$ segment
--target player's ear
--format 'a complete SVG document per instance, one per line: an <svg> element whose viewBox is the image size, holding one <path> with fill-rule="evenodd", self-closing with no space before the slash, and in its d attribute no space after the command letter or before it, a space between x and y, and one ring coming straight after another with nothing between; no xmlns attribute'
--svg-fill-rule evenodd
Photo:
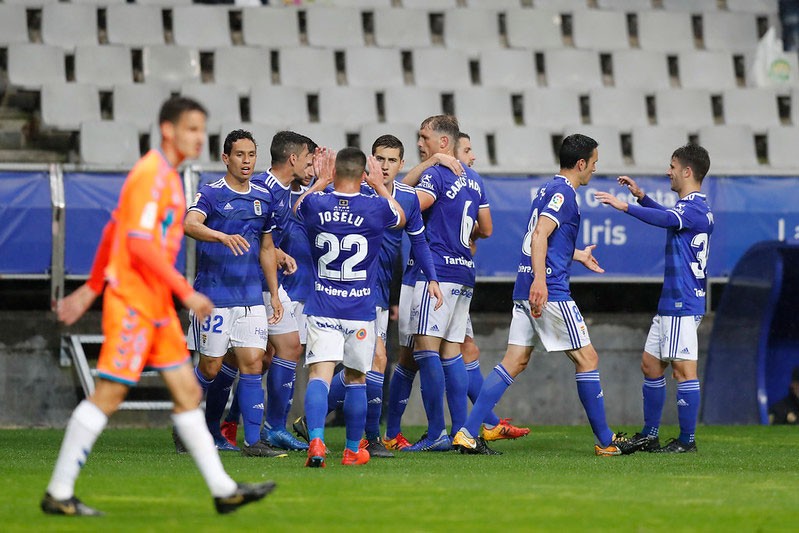
<svg viewBox="0 0 799 533"><path fill-rule="evenodd" d="M162 140L166 140L170 141L170 142L174 140L175 124L170 121L165 121L160 124L160 129Z"/></svg>

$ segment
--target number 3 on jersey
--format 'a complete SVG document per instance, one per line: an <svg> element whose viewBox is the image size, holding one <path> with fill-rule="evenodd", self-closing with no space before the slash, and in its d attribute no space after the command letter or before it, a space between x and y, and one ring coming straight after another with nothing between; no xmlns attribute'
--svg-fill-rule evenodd
<svg viewBox="0 0 799 533"><path fill-rule="evenodd" d="M696 279L704 279L706 275L706 269L709 250L709 237L707 233L698 233L691 241L691 247L697 249L696 254L697 261L690 264L693 273Z"/></svg>
<svg viewBox="0 0 799 533"><path fill-rule="evenodd" d="M317 234L315 241L315 246L320 249L328 249L318 260L318 271L319 277L336 281L352 281L367 280L366 270L356 270L355 268L368 254L368 240L360 234L348 234L339 241L337 236L327 232ZM341 270L332 269L328 266L337 259L342 250L350 251L354 248L356 249L355 253L341 262Z"/></svg>

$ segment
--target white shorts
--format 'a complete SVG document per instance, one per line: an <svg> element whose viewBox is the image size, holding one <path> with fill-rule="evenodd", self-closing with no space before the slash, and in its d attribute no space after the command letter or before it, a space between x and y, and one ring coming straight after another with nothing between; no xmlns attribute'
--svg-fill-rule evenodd
<svg viewBox="0 0 799 533"><path fill-rule="evenodd" d="M222 357L231 348L241 347L266 349L268 327L268 323L265 306L261 305L243 307L215 308L209 317L201 323L197 320L193 313L190 313L190 323L187 335L188 348L209 357Z"/></svg>
<svg viewBox="0 0 799 533"><path fill-rule="evenodd" d="M273 324L268 324L269 332L270 335L277 335L299 331L298 323L291 304L291 300L281 284L279 287L279 299L284 309L283 315L279 323ZM271 296L269 292L263 292L264 301L268 317L273 316L273 309L270 302Z"/></svg>
<svg viewBox="0 0 799 533"><path fill-rule="evenodd" d="M374 321L367 321L347 320L324 317L307 316L307 346L305 366L325 361L342 362L345 367L365 373L371 370L374 354L376 338Z"/></svg>
<svg viewBox="0 0 799 533"><path fill-rule="evenodd" d="M474 338L474 335L472 323L470 314L468 315L467 316L467 321L465 333L465 336L468 337Z"/></svg>
<svg viewBox="0 0 799 533"><path fill-rule="evenodd" d="M377 306L376 311L375 330L378 337L382 339L383 343L385 344L387 340L387 330L389 319L389 310L381 307Z"/></svg>
<svg viewBox="0 0 799 533"><path fill-rule="evenodd" d="M411 328L411 313L413 298L414 287L403 284L401 287L398 310L398 345L405 347L413 347L413 334Z"/></svg>
<svg viewBox="0 0 799 533"><path fill-rule="evenodd" d="M590 344L590 339L585 322L575 302L571 301L556 302L548 301L540 318L532 318L529 301L525 300L514 300L514 305L509 333L508 344L523 346L533 346L537 335L547 352L575 350Z"/></svg>
<svg viewBox="0 0 799 533"><path fill-rule="evenodd" d="M440 288L443 298L443 303L439 309L435 309L437 302L428 295L428 283L424 281L418 281L414 287L413 300L410 319L410 329L413 334L437 337L455 343L462 343L465 336L467 319L469 314L469 310L474 288L459 284L447 282L439 282Z"/></svg>
<svg viewBox="0 0 799 533"><path fill-rule="evenodd" d="M644 348L646 352L663 361L678 360L698 361L698 342L697 329L703 317L699 315L679 316L666 316L656 315L653 319Z"/></svg>
<svg viewBox="0 0 799 533"><path fill-rule="evenodd" d="M307 341L306 316L303 313L305 302L291 301L289 305L291 305L297 323L299 336L300 340L300 344L305 345Z"/></svg>

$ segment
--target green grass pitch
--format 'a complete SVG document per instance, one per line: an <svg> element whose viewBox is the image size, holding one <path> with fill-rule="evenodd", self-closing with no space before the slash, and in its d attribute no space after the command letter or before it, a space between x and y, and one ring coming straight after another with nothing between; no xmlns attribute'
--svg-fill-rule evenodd
<svg viewBox="0 0 799 533"><path fill-rule="evenodd" d="M343 429L328 429L328 444L333 452L326 469L304 469L305 454L296 452L284 459L263 459L224 454L223 463L234 478L241 481L276 480L279 488L265 500L223 517L214 513L210 496L190 458L174 454L169 429L109 429L101 436L78 482L76 494L87 503L108 513L104 518L45 517L38 508L64 432L55 430L0 430L2 495L0 531L348 531L440 531L464 528L469 530L652 531L796 531L799 526L799 431L794 427L699 427L699 453L679 455L638 454L611 458L595 458L589 427L534 427L530 436L491 444L504 456L462 456L455 452L403 454L394 459L374 460L362 467L340 466ZM674 437L677 428L665 427L660 434ZM417 437L422 428L410 428L408 435Z"/></svg>

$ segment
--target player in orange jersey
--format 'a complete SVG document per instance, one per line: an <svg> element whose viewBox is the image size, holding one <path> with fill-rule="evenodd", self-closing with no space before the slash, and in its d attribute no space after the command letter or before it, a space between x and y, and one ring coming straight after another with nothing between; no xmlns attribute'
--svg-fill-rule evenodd
<svg viewBox="0 0 799 533"><path fill-rule="evenodd" d="M190 364L185 339L172 300L173 293L202 320L212 311L213 304L207 297L195 291L174 267L183 234L182 221L186 208L182 182L176 169L185 159L197 159L205 139L206 110L192 99L177 97L163 103L159 117L162 141L160 150L151 150L138 161L125 180L116 210L103 235L95 260L92 279L58 305L59 318L68 323L76 322L102 290L102 278L96 279L103 270L108 283L103 306L103 332L105 336L98 364L98 378L94 394L79 404L70 418L58 458L40 508L47 514L97 516L102 513L84 504L74 496L74 483L95 441L126 396L130 387L136 385L145 366L160 370L174 401L173 424L194 459L214 498L216 510L221 513L230 512L247 503L263 499L276 485L270 481L252 485L238 484L225 473L199 405L201 393Z"/></svg>

